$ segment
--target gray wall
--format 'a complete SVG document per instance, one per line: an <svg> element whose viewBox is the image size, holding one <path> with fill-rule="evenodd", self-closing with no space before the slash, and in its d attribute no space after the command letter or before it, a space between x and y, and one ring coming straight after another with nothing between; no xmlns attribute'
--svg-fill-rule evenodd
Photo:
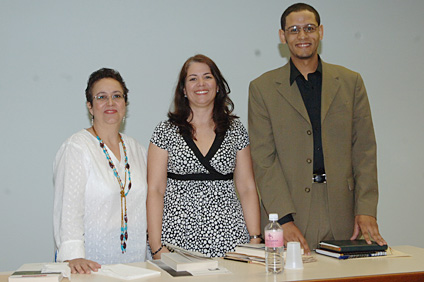
<svg viewBox="0 0 424 282"><path fill-rule="evenodd" d="M125 79L130 90L129 97L130 103L125 132L147 146L154 126L166 117L178 72L186 58L196 53L204 53L216 61L232 88L231 96L243 123L247 126L247 90L249 81L266 71L280 66L286 62L288 54L286 47L279 44L278 32L280 15L292 1L214 0L144 1L80 0L66 1L0 0L0 93L1 97L0 126L1 133L0 236L0 271L15 269L22 263L52 261L54 252L52 229L52 161L61 143L74 132L90 126L84 99L84 91L89 74L101 67L117 68ZM308 1L321 13L324 35L320 53L325 61L343 65L361 73L367 87L377 134L380 196L378 220L382 234L391 245L408 244L423 247L424 181L423 159L424 119L423 71L424 61L423 17L424 1L418 0L397 1L393 0Z"/></svg>

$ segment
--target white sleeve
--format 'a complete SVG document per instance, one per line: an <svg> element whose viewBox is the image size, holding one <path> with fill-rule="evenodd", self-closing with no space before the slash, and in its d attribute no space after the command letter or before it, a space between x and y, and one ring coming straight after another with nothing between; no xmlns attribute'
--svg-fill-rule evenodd
<svg viewBox="0 0 424 282"><path fill-rule="evenodd" d="M53 171L54 175L53 179L55 192L54 199L54 211L53 216L55 245L57 250L56 261L63 261L78 258L85 258L84 233L85 191L88 177L87 162L82 147L69 140L62 145L57 154L55 159Z"/></svg>

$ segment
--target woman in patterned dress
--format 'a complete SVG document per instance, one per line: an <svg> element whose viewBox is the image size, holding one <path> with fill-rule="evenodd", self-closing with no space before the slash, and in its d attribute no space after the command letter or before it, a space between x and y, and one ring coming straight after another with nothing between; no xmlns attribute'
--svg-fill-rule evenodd
<svg viewBox="0 0 424 282"><path fill-rule="evenodd" d="M161 258L161 253L169 251L163 245L170 244L192 251L196 251L211 257L219 257L232 250L238 244L251 242L260 243L260 214L258 196L253 174L248 135L246 130L236 116L232 114L233 104L228 95L230 91L227 83L215 63L209 58L203 55L197 55L188 59L182 67L174 97L174 109L168 113L168 120L160 123L154 131L148 151L148 183L147 214L149 242L154 259Z"/></svg>

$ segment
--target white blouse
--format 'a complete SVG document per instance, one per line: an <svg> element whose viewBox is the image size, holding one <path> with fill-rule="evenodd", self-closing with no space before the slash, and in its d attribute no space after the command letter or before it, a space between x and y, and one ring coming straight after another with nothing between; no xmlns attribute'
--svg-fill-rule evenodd
<svg viewBox="0 0 424 282"><path fill-rule="evenodd" d="M126 147L131 176L132 187L126 198L127 204L128 226L128 236L126 253L122 254L120 237L121 231L121 207L120 186L96 137L84 129L73 135L62 144L56 156L54 163L54 186L55 190L53 219L54 223L54 235L57 252L57 261L63 261L78 258L84 258L95 261L101 264L112 264L145 261L146 257L146 200L147 192L146 169L146 149L131 137L121 134ZM120 144L120 152L121 158L119 162L110 149L106 147L123 183L125 182L125 162L122 144ZM128 175L127 177L126 191L128 186Z"/></svg>

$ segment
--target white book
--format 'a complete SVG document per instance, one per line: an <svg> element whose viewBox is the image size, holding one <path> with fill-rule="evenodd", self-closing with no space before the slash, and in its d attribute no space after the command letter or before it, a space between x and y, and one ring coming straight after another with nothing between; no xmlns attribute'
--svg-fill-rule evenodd
<svg viewBox="0 0 424 282"><path fill-rule="evenodd" d="M187 272L199 270L214 269L218 268L218 261L211 258L206 257L202 257L186 253L178 252L176 251L172 253L161 253L161 261L176 271L189 271Z"/></svg>
<svg viewBox="0 0 424 282"><path fill-rule="evenodd" d="M63 279L63 275L61 272L53 273L52 272L48 273L42 273L42 269L44 265L43 263L36 263L32 264L24 264L11 275L8 279L9 282L59 282Z"/></svg>
<svg viewBox="0 0 424 282"><path fill-rule="evenodd" d="M235 251L231 253L235 253L242 254L249 256L253 256L263 258L265 258L265 244L243 244L235 247Z"/></svg>
<svg viewBox="0 0 424 282"><path fill-rule="evenodd" d="M265 244L253 244L247 243L249 244L242 244L238 245L235 247L235 251L227 253L228 254L235 254L233 253L242 254L248 256L252 256L261 258L265 258ZM302 256L304 253L303 247L301 251ZM286 252L286 248L284 248L284 257Z"/></svg>

